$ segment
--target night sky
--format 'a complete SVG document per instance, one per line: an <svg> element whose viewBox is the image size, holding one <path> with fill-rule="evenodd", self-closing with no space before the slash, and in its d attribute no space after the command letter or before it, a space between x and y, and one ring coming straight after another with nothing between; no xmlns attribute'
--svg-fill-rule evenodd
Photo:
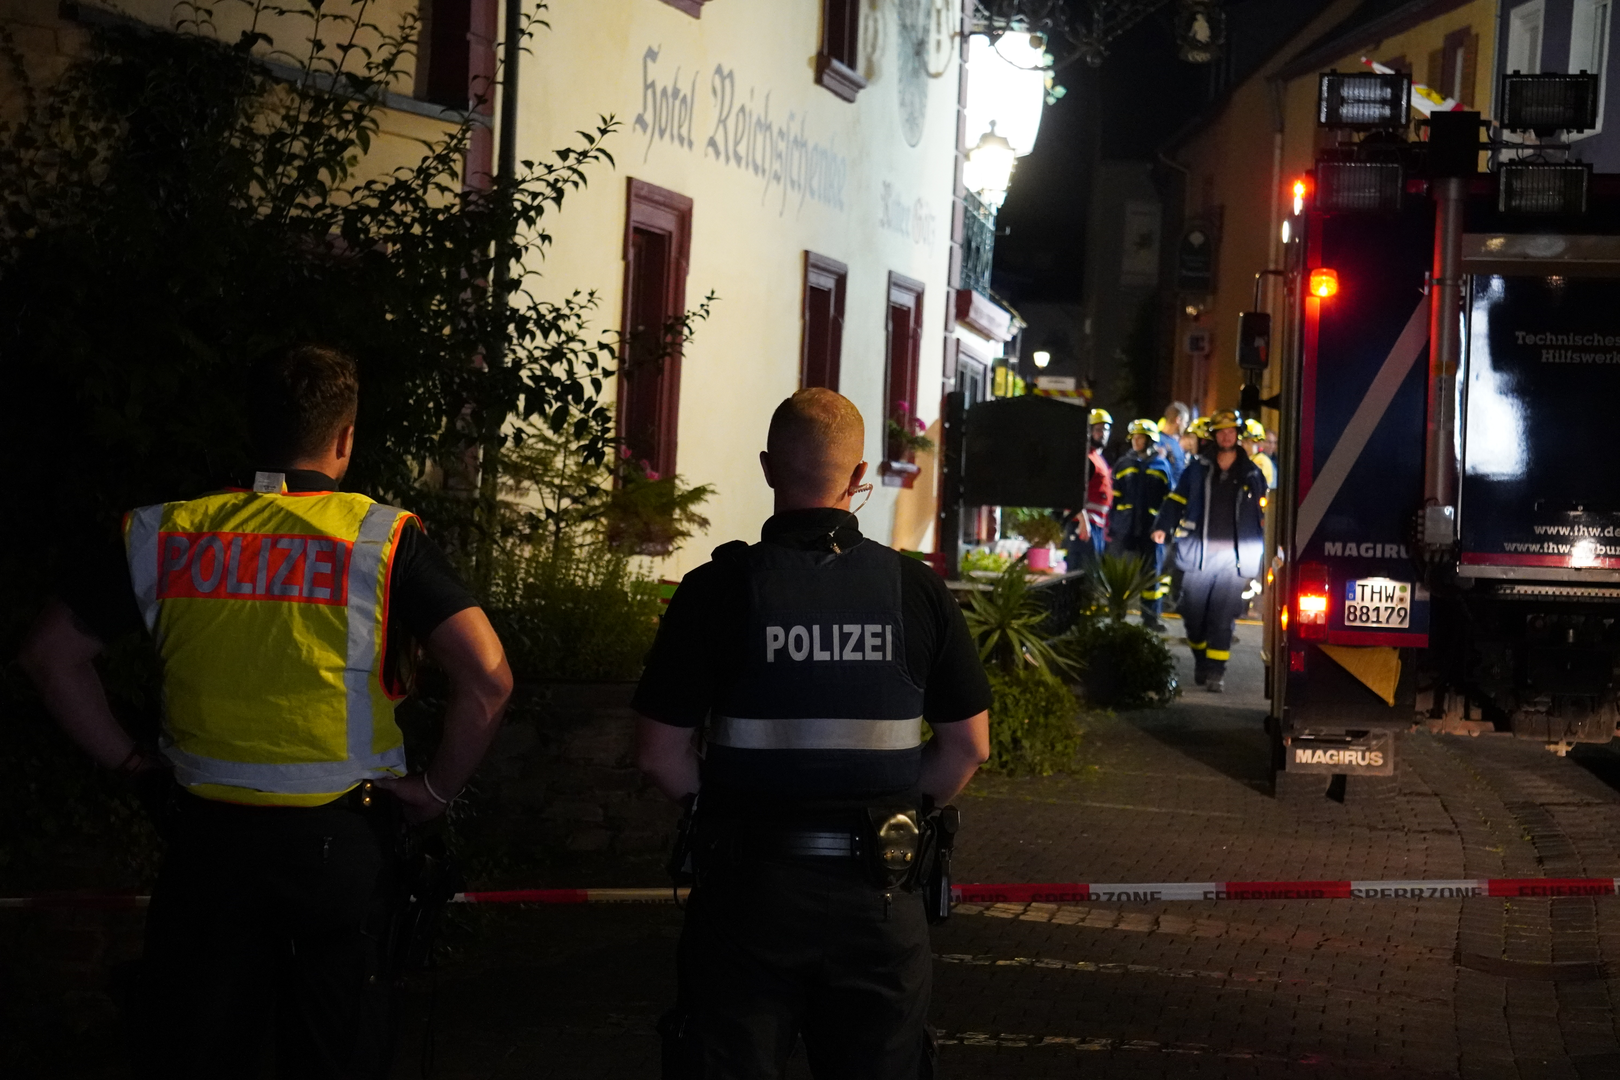
<svg viewBox="0 0 1620 1080"><path fill-rule="evenodd" d="M1068 94L1046 110L1036 148L1020 162L998 222L993 287L1012 304L1035 301L1080 303L1082 292L1089 165L1092 160L1154 160L1160 148L1219 96L1234 78L1240 79L1267 57L1299 25L1326 4L1326 0L1228 0L1228 50L1215 64L1190 64L1177 59L1172 27L1174 6L1170 4L1114 42L1101 68L1091 69L1078 59L1057 73Z"/></svg>

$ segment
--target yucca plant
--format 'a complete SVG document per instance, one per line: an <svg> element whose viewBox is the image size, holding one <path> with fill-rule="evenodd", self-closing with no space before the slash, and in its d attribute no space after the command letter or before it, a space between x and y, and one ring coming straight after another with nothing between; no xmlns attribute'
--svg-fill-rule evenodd
<svg viewBox="0 0 1620 1080"><path fill-rule="evenodd" d="M987 591L973 593L964 613L971 633L978 645L981 659L1003 673L1013 674L1031 667L1053 678L1074 671L1074 664L1054 650L1040 631L1048 613L1030 586L1031 577L1020 560L1001 574Z"/></svg>
<svg viewBox="0 0 1620 1080"><path fill-rule="evenodd" d="M1092 590L1097 602L1114 621L1126 621L1131 606L1143 592L1153 588L1159 578L1154 569L1142 556L1134 554L1104 554L1090 567L1089 576Z"/></svg>

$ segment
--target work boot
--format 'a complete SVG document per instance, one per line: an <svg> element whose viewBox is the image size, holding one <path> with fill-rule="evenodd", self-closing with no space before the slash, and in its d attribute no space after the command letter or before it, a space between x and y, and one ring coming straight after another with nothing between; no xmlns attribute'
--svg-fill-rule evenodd
<svg viewBox="0 0 1620 1080"><path fill-rule="evenodd" d="M1224 693L1224 674L1213 674L1208 677L1205 687L1208 692L1215 693Z"/></svg>
<svg viewBox="0 0 1620 1080"><path fill-rule="evenodd" d="M1144 615L1141 622L1143 628L1156 633L1166 633L1167 629L1162 621L1157 617Z"/></svg>
<svg viewBox="0 0 1620 1080"><path fill-rule="evenodd" d="M1209 678L1208 662L1200 655L1195 660L1195 669L1194 680L1195 684L1201 686L1206 685Z"/></svg>

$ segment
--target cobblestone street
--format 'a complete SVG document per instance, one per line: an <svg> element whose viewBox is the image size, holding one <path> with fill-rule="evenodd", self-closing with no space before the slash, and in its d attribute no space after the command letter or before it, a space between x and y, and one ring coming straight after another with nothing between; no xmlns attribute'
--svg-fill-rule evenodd
<svg viewBox="0 0 1620 1080"><path fill-rule="evenodd" d="M1213 902L1144 905L962 905L936 936L935 1017L946 1076L1612 1077L1620 1074L1612 964L1620 955L1620 900L1603 899ZM1620 797L1599 777L1615 759L1606 749L1564 759L1510 738L1403 738L1395 780L1351 782L1345 803L1278 804L1268 795L1257 627L1245 624L1222 698L1191 686L1173 707L1102 720L1091 729L1079 774L1038 779L980 778L966 794L957 875L961 882L1157 881L1607 876L1620 872ZM670 1001L678 911L651 906L461 912L456 958L439 973L435 1010L435 1077L656 1077L655 1018ZM414 1041L395 1075L419 1075Z"/></svg>

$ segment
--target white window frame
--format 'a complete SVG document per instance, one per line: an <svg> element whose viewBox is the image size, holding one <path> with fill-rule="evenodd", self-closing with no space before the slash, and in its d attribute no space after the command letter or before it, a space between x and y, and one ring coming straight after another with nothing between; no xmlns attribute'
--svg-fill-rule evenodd
<svg viewBox="0 0 1620 1080"><path fill-rule="evenodd" d="M1505 73L1511 74L1516 71L1526 74L1540 74L1545 28L1545 0L1530 0L1512 8L1509 12Z"/></svg>
<svg viewBox="0 0 1620 1080"><path fill-rule="evenodd" d="M1569 62L1566 70L1571 74L1584 70L1599 76L1597 125L1588 131L1567 133L1567 139L1574 140L1588 137L1602 132L1605 109L1610 47L1613 31L1614 0L1574 0L1572 18Z"/></svg>

